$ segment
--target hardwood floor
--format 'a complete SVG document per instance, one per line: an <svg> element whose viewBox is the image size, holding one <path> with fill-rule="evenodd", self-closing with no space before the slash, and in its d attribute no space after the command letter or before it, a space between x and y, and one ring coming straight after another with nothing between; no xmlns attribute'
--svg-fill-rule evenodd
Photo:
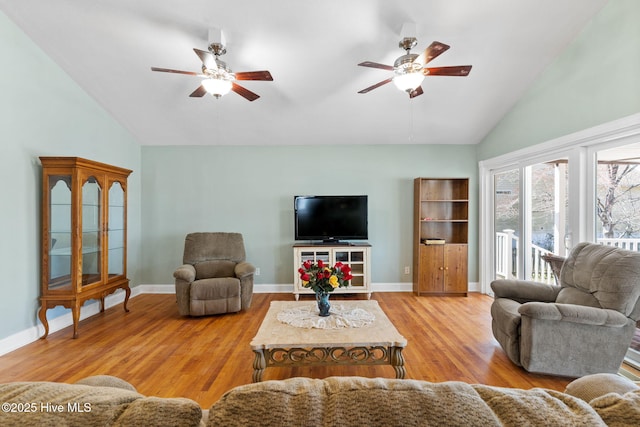
<svg viewBox="0 0 640 427"><path fill-rule="evenodd" d="M120 305L80 322L78 339L72 339L72 326L51 334L47 339L35 342L0 357L0 382L21 381L47 381L74 382L89 375L106 374L117 376L130 382L143 394L164 397L188 397L207 408L230 388L251 382L254 355L249 346L272 300L293 300L292 294L255 294L251 308L247 312L200 318L186 318L178 315L174 295L155 295L145 294L129 300L130 313L125 313ZM467 297L418 297L409 293L374 293L372 298L378 300L382 308L408 343L404 353L407 378L439 382L450 380L526 389L536 387L563 390L572 379L532 374L512 364L492 336L489 309L492 299L485 295L471 294ZM352 375L394 378L394 369L389 366L336 367L267 368L262 380L281 379L297 376L320 378L335 375ZM335 296L335 300L346 298Z"/></svg>

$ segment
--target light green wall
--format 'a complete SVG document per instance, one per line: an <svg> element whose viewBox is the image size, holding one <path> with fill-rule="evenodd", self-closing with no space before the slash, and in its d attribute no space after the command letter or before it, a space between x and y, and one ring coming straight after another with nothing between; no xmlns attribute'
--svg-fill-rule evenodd
<svg viewBox="0 0 640 427"><path fill-rule="evenodd" d="M481 143L478 148L478 160L484 160L490 158L640 112L640 15L640 0L611 0L555 62L551 64L513 108Z"/></svg>
<svg viewBox="0 0 640 427"><path fill-rule="evenodd" d="M41 169L38 156L78 156L135 170L129 181L129 276L134 284L139 283L140 233L140 148L130 134L119 125L76 84L19 29L4 14L0 12L0 146L0 168L2 172L0 225L2 240L0 244L0 271L4 272L0 286L0 339L36 326L40 280L39 252L40 236L40 211ZM60 315L63 310L49 310L49 318Z"/></svg>
<svg viewBox="0 0 640 427"><path fill-rule="evenodd" d="M293 196L303 194L365 194L369 196L369 241L372 245L372 282L377 283L411 282L411 276L403 274L404 266L412 266L413 178L421 176L471 177L469 279L477 282L477 168L474 146L403 145L399 146L336 145L332 146L218 147L143 147L142 205L143 283L160 284L173 283L172 271L181 263L185 234L196 231L238 231L244 234L248 260L261 269L261 276L256 277L256 284L292 284L294 271L292 260L293 228Z"/></svg>

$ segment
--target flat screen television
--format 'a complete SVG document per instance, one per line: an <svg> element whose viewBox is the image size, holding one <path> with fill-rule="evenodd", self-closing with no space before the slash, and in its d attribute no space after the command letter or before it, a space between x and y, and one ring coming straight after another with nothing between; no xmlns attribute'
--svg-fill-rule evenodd
<svg viewBox="0 0 640 427"><path fill-rule="evenodd" d="M294 196L295 240L321 240L326 243L337 243L343 240L368 240L368 199L366 195L353 195L351 196Z"/></svg>

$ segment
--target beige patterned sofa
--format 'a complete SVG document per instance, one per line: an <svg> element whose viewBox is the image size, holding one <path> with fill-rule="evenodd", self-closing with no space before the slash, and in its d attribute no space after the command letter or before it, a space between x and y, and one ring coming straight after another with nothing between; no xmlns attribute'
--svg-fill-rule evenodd
<svg viewBox="0 0 640 427"><path fill-rule="evenodd" d="M425 381L353 377L332 377L324 379L297 378L269 381L236 387L228 392L208 410L203 411L196 402L188 399L147 397L137 393L131 385L117 378L106 376L90 377L75 384L44 382L19 382L0 384L0 400L3 404L0 420L2 426L300 426L341 426L345 425L390 426L497 426L640 425L640 387L622 377L611 374L596 374L573 381L564 393L545 389L521 390L458 382L429 383Z"/></svg>

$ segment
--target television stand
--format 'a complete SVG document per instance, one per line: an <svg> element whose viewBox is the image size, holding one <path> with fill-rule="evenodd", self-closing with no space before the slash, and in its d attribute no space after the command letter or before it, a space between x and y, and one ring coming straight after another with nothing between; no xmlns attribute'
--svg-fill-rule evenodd
<svg viewBox="0 0 640 427"><path fill-rule="evenodd" d="M351 273L353 277L350 282L350 286L335 289L331 294L348 294L365 293L369 300L372 294L371 285L370 261L371 257L371 245L367 243L331 242L317 242L319 243L293 244L294 281L293 291L296 301L301 294L315 294L312 289L303 287L298 270L306 260L315 263L320 260L331 267L338 262L351 266Z"/></svg>

